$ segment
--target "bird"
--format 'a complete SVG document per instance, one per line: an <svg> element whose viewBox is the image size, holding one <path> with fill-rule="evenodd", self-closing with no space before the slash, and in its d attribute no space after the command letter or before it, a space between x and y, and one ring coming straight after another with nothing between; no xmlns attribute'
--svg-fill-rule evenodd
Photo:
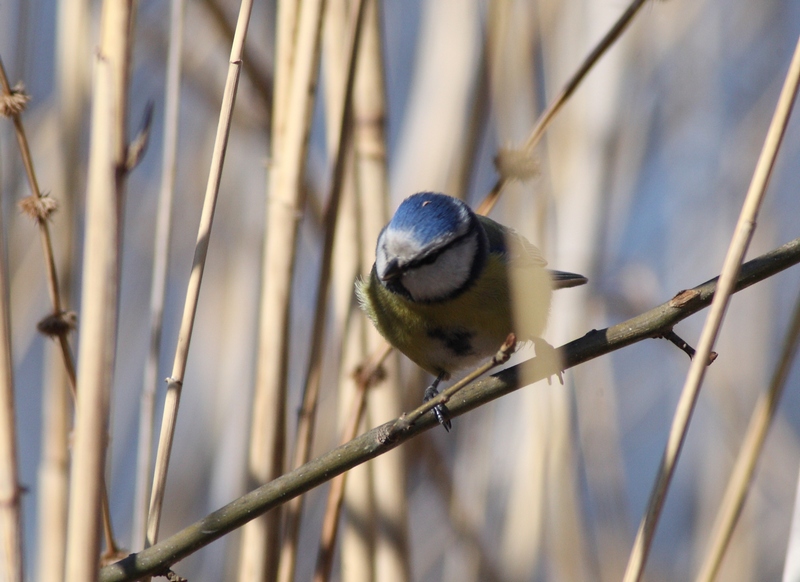
<svg viewBox="0 0 800 582"><path fill-rule="evenodd" d="M515 230L476 213L463 201L441 193L420 192L405 198L377 238L375 261L369 275L356 282L356 295L361 308L386 340L436 379L424 392L424 402L438 395L438 385L456 372L476 365L494 355L511 332L523 340L536 340L546 327L552 290L587 284L587 278L578 274L545 269L546 262L537 248ZM448 432L451 427L449 410L442 404L433 409L437 419Z"/></svg>

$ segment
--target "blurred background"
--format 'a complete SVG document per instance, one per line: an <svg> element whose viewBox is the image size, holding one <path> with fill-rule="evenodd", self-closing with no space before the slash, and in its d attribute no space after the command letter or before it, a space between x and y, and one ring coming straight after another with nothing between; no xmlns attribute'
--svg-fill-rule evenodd
<svg viewBox="0 0 800 582"><path fill-rule="evenodd" d="M632 317L718 274L800 30L800 3L787 1L672 0L647 4L566 105L536 150L537 178L507 185L491 217L515 228L540 247L552 267L588 275L588 286L556 293L546 338L554 346ZM392 452L393 469L365 469L350 481L334 578L345 580L619 580L654 479L690 359L665 340L648 340L568 371L565 386L539 382L455 420L452 433L436 429ZM619 0L387 0L377 3L385 77L387 180L386 219L404 197L419 190L445 191L477 206L498 179L492 161L499 148L524 144L538 115L627 6ZM251 489L247 469L269 167L276 6L271 1L255 3L173 449L161 534L164 538ZM648 563L646 580L686 580L696 574L754 402L772 377L800 284L800 269L793 268L734 296L716 347L719 357L709 369ZM0 55L12 82L22 81L33 98L23 117L41 187L62 204L51 221L66 305L79 309L91 70L100 4L83 0L10 0L0 4ZM119 329L107 470L113 525L123 547L139 549L132 533L140 395L149 340L148 309L161 159L169 6L165 0L142 0L138 7L130 104L131 127L137 127L148 102L156 104L152 135L145 159L130 176L125 207ZM61 558L44 540L45 483L63 471L69 455L52 443L52 431L69 432L72 405L59 377L55 344L36 332L36 324L50 309L38 232L15 204L29 193L12 125L0 122L0 195L9 269L18 433L28 579L46 580ZM159 379L170 375L238 6L230 0L196 0L186 3L175 198ZM718 580L778 580L784 569L800 460L800 374L790 379ZM330 150L326 86L334 58L329 39L323 46L321 78L305 175L306 207L300 226L291 307L286 431L293 436L305 378L321 249L321 215L329 182ZM368 352L342 358L347 328L364 323L352 297L354 275L372 266L363 259L358 265L335 262L314 455L336 446L341 430L336 408L347 409L343 379ZM789 125L749 253L750 259L795 238L800 230L800 119ZM235 532L191 556L174 569L191 580L237 580L241 535ZM308 580L313 569L327 487L307 494L295 579ZM417 405L428 380L400 356L395 409L369 407L365 430ZM394 512L393 551L403 564L391 571L380 559L386 512ZM342 220L336 246L374 247ZM705 317L698 313L675 330L695 346ZM398 490L388 510L380 495L390 470ZM390 382L376 387L369 398L391 389ZM164 390L158 386L156 429ZM330 0L329 10L341 10L342 0Z"/></svg>

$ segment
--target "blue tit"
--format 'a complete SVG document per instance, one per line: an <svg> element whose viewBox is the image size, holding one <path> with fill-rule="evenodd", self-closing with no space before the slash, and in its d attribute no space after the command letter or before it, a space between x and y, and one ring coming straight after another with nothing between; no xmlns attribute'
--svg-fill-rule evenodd
<svg viewBox="0 0 800 582"><path fill-rule="evenodd" d="M361 307L387 341L437 379L425 392L425 401L436 396L439 382L448 379L455 371L474 366L494 354L512 331L521 339L538 338L546 326L552 290L585 284L588 280L580 275L544 269L546 262L537 248L517 232L486 217L477 215L461 200L442 194L424 192L415 194L404 200L378 237L375 262L369 277L358 282L356 292ZM439 421L449 430L450 424L446 407L433 409Z"/></svg>

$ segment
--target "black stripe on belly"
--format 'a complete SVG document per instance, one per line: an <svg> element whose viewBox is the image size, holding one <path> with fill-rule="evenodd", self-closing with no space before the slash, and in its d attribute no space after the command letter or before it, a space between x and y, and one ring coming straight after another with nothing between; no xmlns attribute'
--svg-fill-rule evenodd
<svg viewBox="0 0 800 582"><path fill-rule="evenodd" d="M450 350L458 356L465 356L474 354L474 350L470 340L474 335L473 333L463 330L439 328L428 330L427 335L432 338L439 340Z"/></svg>

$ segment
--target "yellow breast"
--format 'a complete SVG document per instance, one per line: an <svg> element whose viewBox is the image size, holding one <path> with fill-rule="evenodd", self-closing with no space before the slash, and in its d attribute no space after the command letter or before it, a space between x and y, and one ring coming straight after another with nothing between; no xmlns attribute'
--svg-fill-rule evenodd
<svg viewBox="0 0 800 582"><path fill-rule="evenodd" d="M521 340L536 337L542 332L548 315L551 291L549 278L544 268L531 266L508 270L501 255L490 254L484 270L469 288L454 298L439 302L425 303L414 302L385 288L379 281L374 269L368 279L358 282L357 293L361 304L380 332L389 342L421 367L433 375L450 374L460 369L474 365L494 354L513 330ZM512 297L517 298L512 310Z"/></svg>

